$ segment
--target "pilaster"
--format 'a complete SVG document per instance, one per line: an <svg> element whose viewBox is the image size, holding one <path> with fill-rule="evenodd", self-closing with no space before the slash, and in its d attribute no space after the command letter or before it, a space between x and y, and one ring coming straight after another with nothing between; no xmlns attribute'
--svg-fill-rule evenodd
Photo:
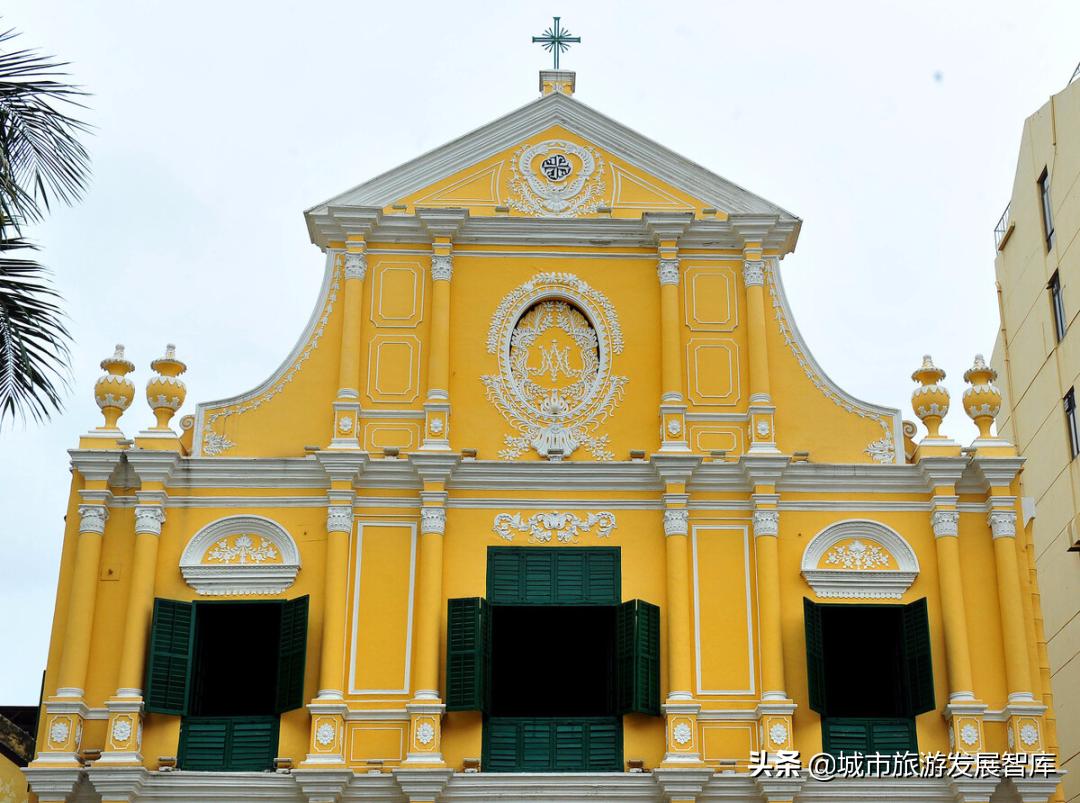
<svg viewBox="0 0 1080 803"><path fill-rule="evenodd" d="M743 282L746 294L750 397L748 409L750 454L778 454L775 429L775 407L771 397L766 328L766 312L764 294L764 285L768 266L760 241L755 239L746 242L743 249ZM756 233L750 232L746 236L755 237Z"/></svg>
<svg viewBox="0 0 1080 803"><path fill-rule="evenodd" d="M366 238L377 223L382 214L373 210L357 210L354 222L354 231L347 236L344 252L340 252L333 258L342 260L343 279L342 304L343 316L338 379L338 390L332 406L333 433L329 449L359 449L360 445L362 408L360 403L361 349L363 324L362 303L367 270Z"/></svg>

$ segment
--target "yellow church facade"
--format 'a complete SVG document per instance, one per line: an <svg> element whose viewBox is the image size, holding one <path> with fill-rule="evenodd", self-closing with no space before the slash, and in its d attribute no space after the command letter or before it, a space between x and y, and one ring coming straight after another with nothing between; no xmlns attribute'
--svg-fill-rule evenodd
<svg viewBox="0 0 1080 803"><path fill-rule="evenodd" d="M916 771L892 777L829 780L752 768L768 756L875 754L1054 754L1056 736L1039 654L1043 638L1029 538L1016 490L1023 460L989 429L1000 397L981 358L968 373L964 405L983 433L967 447L940 433L950 397L929 357L914 374L913 406L929 432L919 443L898 410L856 400L829 380L797 331L778 265L796 246L801 220L577 102L571 72L542 72L538 101L307 211L310 238L326 255L320 299L294 349L262 386L172 420L185 402L184 365L171 347L152 366L146 393L156 424L137 432L122 415L135 397L134 366L118 348L94 392L106 420L71 450L73 472L36 759L25 772L38 801L247 800L318 801L593 800L871 800L995 801L1052 799L1059 779L1051 761L1041 772L951 777Z"/></svg>

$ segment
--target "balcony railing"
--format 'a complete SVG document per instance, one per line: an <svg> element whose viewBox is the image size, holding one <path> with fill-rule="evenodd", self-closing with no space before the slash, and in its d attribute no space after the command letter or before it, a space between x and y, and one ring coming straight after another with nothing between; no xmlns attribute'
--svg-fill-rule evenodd
<svg viewBox="0 0 1080 803"><path fill-rule="evenodd" d="M995 248L1000 251L1004 246L1006 241L1011 234L1014 224L1011 220L1010 213L1011 203L1006 207L997 224L994 230Z"/></svg>

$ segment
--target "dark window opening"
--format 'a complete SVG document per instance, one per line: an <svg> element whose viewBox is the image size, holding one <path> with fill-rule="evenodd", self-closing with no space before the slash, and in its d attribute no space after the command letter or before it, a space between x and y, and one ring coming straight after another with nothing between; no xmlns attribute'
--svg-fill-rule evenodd
<svg viewBox="0 0 1080 803"><path fill-rule="evenodd" d="M1080 453L1080 428L1078 428L1075 395L1075 389L1070 389L1063 400L1068 432L1070 449L1070 458L1076 458Z"/></svg>
<svg viewBox="0 0 1080 803"><path fill-rule="evenodd" d="M281 606L277 604L225 603L209 603L196 605L196 632L193 673L193 685L189 711L192 716L274 715L277 680L281 614Z"/></svg>
<svg viewBox="0 0 1080 803"><path fill-rule="evenodd" d="M1057 342L1061 342L1065 337L1067 326L1060 279L1058 271L1055 271L1048 285L1051 297L1055 334Z"/></svg>
<svg viewBox="0 0 1080 803"><path fill-rule="evenodd" d="M907 715L902 670L902 629L901 607L836 606L823 609L823 625L824 645L827 668L825 681L828 716L833 717L898 717Z"/></svg>
<svg viewBox="0 0 1080 803"><path fill-rule="evenodd" d="M1050 182L1047 168L1044 170L1038 180L1043 221L1046 247L1048 251L1052 249L1054 245L1054 226L1050 193Z"/></svg>
<svg viewBox="0 0 1080 803"><path fill-rule="evenodd" d="M612 606L564 607L532 606L492 606L491 715L501 717L590 717L615 715L615 668L614 641L616 608Z"/></svg>

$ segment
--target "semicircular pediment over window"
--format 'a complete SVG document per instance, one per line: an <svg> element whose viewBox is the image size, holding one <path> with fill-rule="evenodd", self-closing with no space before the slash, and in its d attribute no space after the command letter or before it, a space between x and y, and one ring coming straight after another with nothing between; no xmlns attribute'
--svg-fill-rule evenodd
<svg viewBox="0 0 1080 803"><path fill-rule="evenodd" d="M885 599L902 597L920 572L916 553L900 534L883 524L869 520L847 520L830 525L811 539L804 552L801 567L803 576L819 598Z"/></svg>
<svg viewBox="0 0 1080 803"><path fill-rule="evenodd" d="M225 596L281 593L292 585L300 568L299 552L295 541L283 527L267 518L250 514L220 519L199 530L190 540L181 555L180 568L185 581L201 595Z"/></svg>

